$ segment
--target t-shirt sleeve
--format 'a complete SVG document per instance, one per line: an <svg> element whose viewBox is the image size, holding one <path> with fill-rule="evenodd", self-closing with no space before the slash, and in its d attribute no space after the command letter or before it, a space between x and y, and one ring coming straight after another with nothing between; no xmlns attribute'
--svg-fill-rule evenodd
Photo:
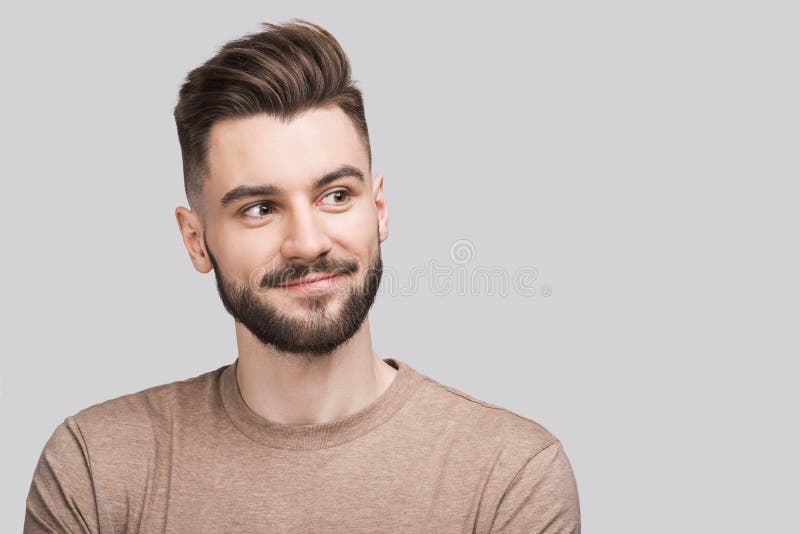
<svg viewBox="0 0 800 534"><path fill-rule="evenodd" d="M97 511L87 448L77 423L73 417L68 417L55 430L43 448L33 475L26 503L26 511L23 530L24 534L54 533L98 533Z"/></svg>
<svg viewBox="0 0 800 534"><path fill-rule="evenodd" d="M572 468L560 442L556 441L531 457L513 479L500 501L491 530L492 533L506 532L510 533L549 534L559 533L580 534L580 514L577 487Z"/></svg>

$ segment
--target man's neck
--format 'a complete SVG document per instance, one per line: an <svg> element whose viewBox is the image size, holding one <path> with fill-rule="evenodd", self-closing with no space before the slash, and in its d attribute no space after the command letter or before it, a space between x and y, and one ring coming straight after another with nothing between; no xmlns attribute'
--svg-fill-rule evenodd
<svg viewBox="0 0 800 534"><path fill-rule="evenodd" d="M307 358L295 355L278 353L271 347L263 345L240 323L235 323L238 349L237 380L244 401L255 413L272 422L289 425L302 425L332 422L361 410L380 396L393 381L396 371L373 352L368 320L365 320L355 335L346 343L328 355Z"/></svg>

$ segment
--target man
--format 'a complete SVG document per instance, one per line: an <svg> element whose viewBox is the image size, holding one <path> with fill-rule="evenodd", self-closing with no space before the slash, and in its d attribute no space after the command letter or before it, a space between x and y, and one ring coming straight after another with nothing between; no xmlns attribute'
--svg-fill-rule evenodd
<svg viewBox="0 0 800 534"><path fill-rule="evenodd" d="M234 318L238 357L233 363L189 380L167 384L100 403L67 418L57 427L41 454L27 498L26 532L580 532L577 490L571 467L558 439L533 421L440 384L396 358L381 358L373 352L367 315L378 289L382 271L380 245L388 236L388 214L381 173L372 177L370 144L361 95L350 79L349 61L334 37L318 25L297 21L282 25L265 24L263 31L228 43L210 60L188 74L174 114L183 156L185 188L190 208L177 207L176 220L193 265L203 274L213 270L223 305Z"/></svg>

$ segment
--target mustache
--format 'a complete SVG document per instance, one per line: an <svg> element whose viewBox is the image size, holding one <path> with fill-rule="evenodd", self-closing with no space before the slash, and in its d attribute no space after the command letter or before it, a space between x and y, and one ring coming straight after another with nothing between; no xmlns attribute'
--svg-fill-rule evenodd
<svg viewBox="0 0 800 534"><path fill-rule="evenodd" d="M349 260L340 260L324 259L310 265L292 264L283 269L273 272L265 273L260 282L260 288L264 289L290 283L294 281L302 279L312 274L323 273L334 275L349 274L356 271L358 267L357 261Z"/></svg>

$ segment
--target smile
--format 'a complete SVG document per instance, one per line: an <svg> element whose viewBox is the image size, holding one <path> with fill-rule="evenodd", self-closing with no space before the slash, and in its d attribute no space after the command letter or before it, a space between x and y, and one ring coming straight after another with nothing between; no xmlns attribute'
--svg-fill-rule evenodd
<svg viewBox="0 0 800 534"><path fill-rule="evenodd" d="M321 274L314 276L310 276L303 279L290 282L287 284L278 285L277 287L283 290L291 293L302 292L317 292L324 291L332 287L341 276L333 274Z"/></svg>

